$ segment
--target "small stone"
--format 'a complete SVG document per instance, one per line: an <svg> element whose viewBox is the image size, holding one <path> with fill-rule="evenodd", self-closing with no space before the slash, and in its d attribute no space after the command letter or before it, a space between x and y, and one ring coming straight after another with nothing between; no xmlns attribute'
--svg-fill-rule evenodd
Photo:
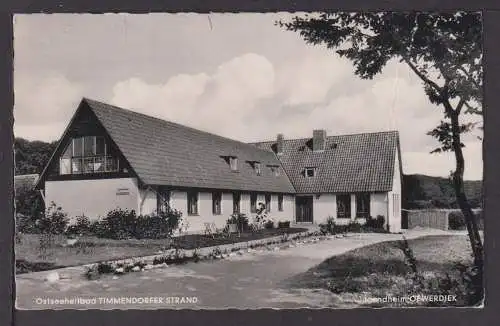
<svg viewBox="0 0 500 326"><path fill-rule="evenodd" d="M46 281L51 283L53 282L57 282L60 278L59 274L57 273L59 272L53 272L49 273L46 277Z"/></svg>
<svg viewBox="0 0 500 326"><path fill-rule="evenodd" d="M216 255L215 257L218 259L222 259L224 257L221 255Z"/></svg>
<svg viewBox="0 0 500 326"><path fill-rule="evenodd" d="M143 269L144 270L150 270L154 268L154 265L148 264L149 265L145 265Z"/></svg>
<svg viewBox="0 0 500 326"><path fill-rule="evenodd" d="M122 267L117 268L115 269L115 273L121 274L124 273L124 268Z"/></svg>
<svg viewBox="0 0 500 326"><path fill-rule="evenodd" d="M112 277L113 280L115 280L119 279L119 277L115 275L115 276Z"/></svg>
<svg viewBox="0 0 500 326"><path fill-rule="evenodd" d="M293 248L296 246L293 244L289 244L288 246L289 248Z"/></svg>
<svg viewBox="0 0 500 326"><path fill-rule="evenodd" d="M235 252L231 252L229 255L229 257L233 257L237 255L236 254Z"/></svg>
<svg viewBox="0 0 500 326"><path fill-rule="evenodd" d="M278 251L281 249L278 247L274 247L273 249L274 251Z"/></svg>
<svg viewBox="0 0 500 326"><path fill-rule="evenodd" d="M244 254L240 251L238 251L237 254L241 256Z"/></svg>
<svg viewBox="0 0 500 326"><path fill-rule="evenodd" d="M159 250L155 253L160 254L164 253L163 252L163 250Z"/></svg>
<svg viewBox="0 0 500 326"><path fill-rule="evenodd" d="M133 272L139 272L141 270L140 266L134 266L132 269Z"/></svg>

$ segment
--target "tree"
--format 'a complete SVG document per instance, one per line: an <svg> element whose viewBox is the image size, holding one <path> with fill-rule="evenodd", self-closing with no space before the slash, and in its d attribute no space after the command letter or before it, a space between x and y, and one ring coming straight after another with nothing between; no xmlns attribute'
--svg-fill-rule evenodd
<svg viewBox="0 0 500 326"><path fill-rule="evenodd" d="M364 13L326 13L315 15L296 16L290 22L277 21L278 25L290 31L298 32L307 43L314 45L324 44L339 55L351 61L354 66L356 75L363 79L371 79L382 71L389 61L396 60L407 65L420 79L429 101L443 110L443 119L439 125L428 133L439 141L441 146L431 153L436 153L448 151L455 152L456 169L451 176L457 202L464 216L474 256L474 262L481 275L483 270L483 247L476 220L466 196L464 186L464 159L461 135L478 127L477 123L461 123L460 117L466 114L483 116L482 104L482 18L480 13L467 12L449 13L421 13L417 12L405 13L390 12L374 13Z"/></svg>

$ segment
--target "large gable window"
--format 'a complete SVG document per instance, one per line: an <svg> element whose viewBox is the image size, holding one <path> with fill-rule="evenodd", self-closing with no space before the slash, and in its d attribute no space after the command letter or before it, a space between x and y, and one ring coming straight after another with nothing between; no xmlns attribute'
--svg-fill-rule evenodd
<svg viewBox="0 0 500 326"><path fill-rule="evenodd" d="M113 154L111 148L102 136L85 136L71 139L60 159L60 174L75 174L92 173L115 172L119 171L119 162L117 156Z"/></svg>

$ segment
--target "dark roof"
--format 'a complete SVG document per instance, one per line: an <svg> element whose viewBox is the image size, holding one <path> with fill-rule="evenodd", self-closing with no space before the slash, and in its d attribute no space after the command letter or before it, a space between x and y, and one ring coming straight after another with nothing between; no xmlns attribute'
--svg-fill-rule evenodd
<svg viewBox="0 0 500 326"><path fill-rule="evenodd" d="M312 138L284 140L283 153L278 156L297 193L309 193L330 192L334 193L353 192L384 192L392 189L396 151L399 151L399 137L397 131L331 136L327 137L326 148L325 152L315 152L311 151ZM276 141L254 143L259 148L271 151L276 149ZM307 166L316 168L316 175L311 178L304 177L304 170Z"/></svg>
<svg viewBox="0 0 500 326"><path fill-rule="evenodd" d="M38 179L38 174L26 174L24 175L18 175L14 176L14 184L15 192L19 194L19 193L27 191L33 190Z"/></svg>
<svg viewBox="0 0 500 326"><path fill-rule="evenodd" d="M162 185L218 189L295 193L294 189L290 181L284 173L276 177L266 165L281 165L275 154L266 150L259 149L252 145L233 140L178 124L85 98L81 103L86 103L93 112L109 134L142 182L149 185ZM237 172L231 171L229 164L220 156L237 156L239 169ZM262 174L258 176L248 161L260 161Z"/></svg>

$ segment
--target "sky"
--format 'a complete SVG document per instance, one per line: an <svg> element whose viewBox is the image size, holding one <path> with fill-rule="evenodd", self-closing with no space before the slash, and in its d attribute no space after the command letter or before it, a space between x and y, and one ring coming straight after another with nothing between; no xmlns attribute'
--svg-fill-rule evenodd
<svg viewBox="0 0 500 326"><path fill-rule="evenodd" d="M272 140L281 132L285 138L311 137L313 129L325 129L329 135L396 130L400 132L403 168L405 174L422 174L447 177L455 166L453 153L429 154L440 144L426 133L435 127L443 117L442 109L430 103L424 93L420 80L403 63L391 62L373 80L362 80L354 74L352 64L324 47L309 45L296 33L285 30L275 25L276 20L288 20L293 16L287 13L217 14L38 14L14 15L14 136L34 140L51 141L59 139L82 98L87 97L246 142ZM478 130L464 138L465 180L482 180L482 144Z"/></svg>

